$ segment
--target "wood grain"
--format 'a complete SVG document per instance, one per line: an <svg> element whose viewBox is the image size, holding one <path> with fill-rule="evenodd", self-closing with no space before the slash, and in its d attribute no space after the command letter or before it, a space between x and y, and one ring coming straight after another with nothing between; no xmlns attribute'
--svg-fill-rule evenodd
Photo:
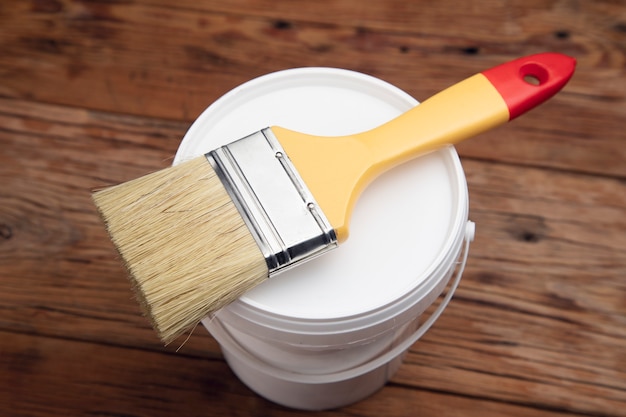
<svg viewBox="0 0 626 417"><path fill-rule="evenodd" d="M626 17L622 6L608 2L507 2L490 2L483 7L470 2L460 8L456 2L372 2L372 7L359 7L355 21L346 17L355 12L351 1L332 2L330 9L311 2L303 9L299 6L281 7L281 18L275 17L275 8L267 1L243 8L236 2L177 2L176 7L169 2L78 2L58 1L14 2L3 7L3 41L0 45L1 95L110 111L192 121L206 106L228 90L253 77L281 69L303 66L333 66L357 70L388 80L421 100L473 73L518 56L550 49L571 54L578 59L580 69L567 90L548 104L508 128L485 134L486 146L468 142L459 149L469 156L535 165L539 161L561 169L584 169L591 173L625 176L624 151L619 145L619 122L626 117L626 110L622 104L626 94L623 67L625 53L623 23ZM550 119L562 120L551 129L536 129ZM605 137L597 134L604 131L615 132ZM566 142L571 152L560 152ZM446 19L464 24L444 24ZM365 28L359 21L372 22Z"/></svg>
<svg viewBox="0 0 626 417"><path fill-rule="evenodd" d="M626 416L626 154L624 124L626 117L626 8L618 1L587 1L428 2L336 0L321 2L228 1L155 0L115 1L32 0L0 2L0 414L10 416L302 415L272 404L249 391L228 369L214 340L200 327L178 353L178 344L163 348L136 306L123 271L90 200L90 189L132 178L170 164L182 136L195 117L220 95L253 77L284 68L319 65L355 69L389 81L421 99L470 74L519 55L551 49L571 54L579 60L575 78L557 98L521 119L458 146L470 189L470 217L478 226L464 278L450 306L424 338L413 346L399 372L385 388L362 403L321 414L331 416L473 415Z"/></svg>

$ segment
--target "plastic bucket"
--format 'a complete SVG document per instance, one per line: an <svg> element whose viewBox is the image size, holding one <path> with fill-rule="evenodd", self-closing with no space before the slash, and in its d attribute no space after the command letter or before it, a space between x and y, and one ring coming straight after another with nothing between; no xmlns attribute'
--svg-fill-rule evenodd
<svg viewBox="0 0 626 417"><path fill-rule="evenodd" d="M383 386L398 368L406 351L433 323L444 309L460 280L474 230L473 223L468 221L468 196L464 173L455 149L450 147L429 154L386 173L369 186L357 203L351 224L351 238L334 251L269 280L202 322L218 342L230 367L246 385L269 400L294 408L315 410L335 408L363 399ZM351 71L328 68L303 68L277 72L250 81L232 90L206 109L190 128L179 147L174 163L189 159L268 126L277 125L311 134L331 136L360 132L377 126L417 104L416 100L394 86L373 77ZM421 316L439 298L443 298L427 319Z"/></svg>

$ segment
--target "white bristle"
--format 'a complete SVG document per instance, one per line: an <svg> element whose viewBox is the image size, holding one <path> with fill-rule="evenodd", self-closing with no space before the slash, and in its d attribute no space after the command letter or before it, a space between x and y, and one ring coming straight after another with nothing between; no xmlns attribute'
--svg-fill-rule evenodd
<svg viewBox="0 0 626 417"><path fill-rule="evenodd" d="M268 271L264 257L234 204L206 158L201 157L122 184L95 192L93 197L114 243L124 260L140 304L163 341L169 343L195 325L206 316L229 303L267 278Z"/></svg>

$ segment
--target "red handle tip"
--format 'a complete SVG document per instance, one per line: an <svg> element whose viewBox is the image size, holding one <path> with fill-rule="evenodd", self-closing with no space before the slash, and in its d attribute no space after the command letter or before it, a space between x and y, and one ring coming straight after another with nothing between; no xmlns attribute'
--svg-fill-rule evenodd
<svg viewBox="0 0 626 417"><path fill-rule="evenodd" d="M511 120L549 99L562 89L572 76L576 65L576 60L569 56L557 53L541 53L517 59L482 72L498 91L508 106Z"/></svg>

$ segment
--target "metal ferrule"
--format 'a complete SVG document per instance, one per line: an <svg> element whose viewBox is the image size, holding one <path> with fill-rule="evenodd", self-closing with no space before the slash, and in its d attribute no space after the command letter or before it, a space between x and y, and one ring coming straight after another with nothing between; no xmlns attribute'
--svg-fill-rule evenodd
<svg viewBox="0 0 626 417"><path fill-rule="evenodd" d="M205 154L245 221L265 257L271 277L293 266L323 253L337 246L337 240L335 232L269 127L260 131Z"/></svg>

